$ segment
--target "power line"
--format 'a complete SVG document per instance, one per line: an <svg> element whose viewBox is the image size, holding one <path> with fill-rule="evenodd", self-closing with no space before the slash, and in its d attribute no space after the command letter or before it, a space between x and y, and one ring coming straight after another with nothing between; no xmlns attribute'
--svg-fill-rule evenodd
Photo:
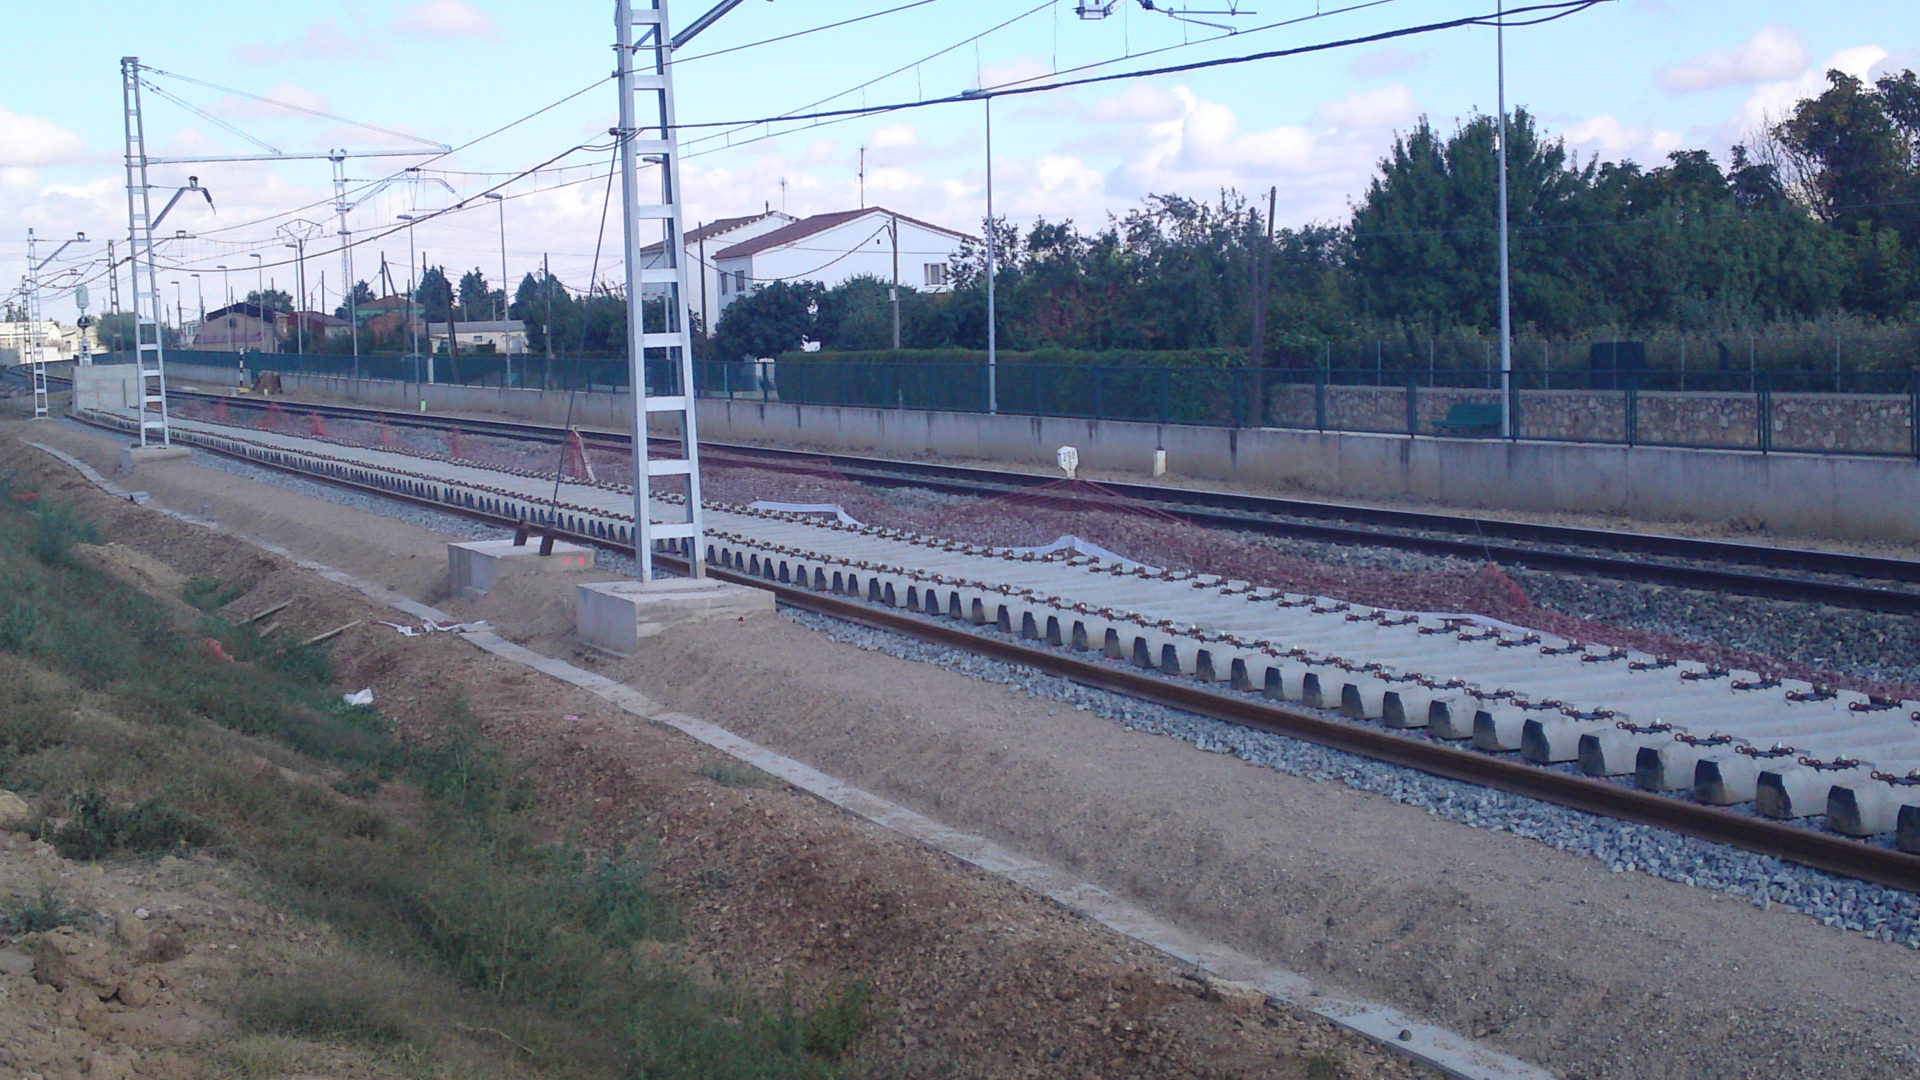
<svg viewBox="0 0 1920 1080"><path fill-rule="evenodd" d="M895 7L757 41L684 58L675 58L672 64L677 65L706 59L797 38L826 30L838 28L927 5L937 0L915 0Z"/></svg>
<svg viewBox="0 0 1920 1080"><path fill-rule="evenodd" d="M724 127L742 129L783 120L800 120L870 116L937 105L986 100L1003 96L1021 96L1102 83L1180 73L1309 54L1469 26L1497 25L1498 15L1481 15L1394 29L1345 39L1176 65L1060 81L1037 86L1020 86L1007 89L981 89L933 98L924 98L876 106L787 114L743 120L711 121L677 124L676 129L691 129ZM1511 10L1508 15L1550 11L1558 13L1519 25L1536 25L1573 15L1609 0L1564 0Z"/></svg>

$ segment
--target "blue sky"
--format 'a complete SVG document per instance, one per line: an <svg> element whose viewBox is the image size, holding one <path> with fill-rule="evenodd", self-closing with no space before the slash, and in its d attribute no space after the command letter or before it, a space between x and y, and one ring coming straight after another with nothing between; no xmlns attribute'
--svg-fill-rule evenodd
<svg viewBox="0 0 1920 1080"><path fill-rule="evenodd" d="M431 183L394 185L356 210L350 225L360 237L397 224L396 215L458 203L570 147L604 140L617 106L611 83L468 147L477 137L586 87L612 69L612 3L436 0L420 3L68 3L10 12L15 47L0 74L0 279L11 285L25 268L24 230L59 241L82 229L96 240L125 233L119 57L136 54L149 67L466 148L425 164ZM1250 193L1278 186L1281 225L1342 219L1394 135L1424 113L1443 126L1495 106L1493 30L1467 28L1290 58L1000 100L993 105L995 209L1023 223L1041 215L1096 225L1158 191L1208 198L1226 186ZM682 123L769 117L830 97L828 108L932 97L1120 59L1089 72L1115 72L1337 40L1491 11L1495 0L1241 0L1241 16L1194 16L1241 29L1233 36L1121 2L1104 21L1079 20L1069 0L748 0L682 53L676 82ZM1894 0L1612 0L1554 23L1507 32L1507 93L1581 154L1656 163L1676 147L1724 150L1803 94L1817 91L1828 66L1866 75L1920 65L1920 22ZM984 214L983 107L973 101L822 125L768 125L690 146L684 179L691 221L776 207L803 214L857 206L859 148L866 147L866 201L966 230ZM184 204L164 225L192 235L169 246L190 310L195 269L209 303L222 298L220 263L239 294L263 274L289 290L295 276L278 226L332 233L330 165L320 160L155 168L154 182L170 189L192 171L215 194L217 213ZM505 187L507 265L514 280L545 256L569 284L585 284L594 262L607 154L582 152ZM159 87L286 153L395 147L401 140L153 74ZM413 242L433 263L499 276L500 218L476 199L476 208L419 226ZM150 154L245 154L258 148L172 102L145 97ZM308 244L308 290L338 302L340 262L325 235ZM355 249L355 276L373 278L383 253L404 278L409 240L403 231ZM376 179L425 159L370 158L350 163L349 176ZM906 10L760 47L740 46L910 4ZM598 264L602 280L620 277L617 211ZM711 7L711 0L674 0L678 24ZM1220 9L1228 0L1175 0L1184 7ZM56 297L47 313L70 319L72 302ZM67 250L83 258L104 253L99 244Z"/></svg>

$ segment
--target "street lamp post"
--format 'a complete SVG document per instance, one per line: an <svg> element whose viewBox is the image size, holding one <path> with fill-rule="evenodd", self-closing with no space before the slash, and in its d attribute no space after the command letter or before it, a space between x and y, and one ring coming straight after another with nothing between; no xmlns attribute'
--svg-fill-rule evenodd
<svg viewBox="0 0 1920 1080"><path fill-rule="evenodd" d="M259 351L263 353L268 352L268 309L266 303L265 281L263 272L264 262L261 253L250 253L249 257L256 261L257 282L256 287L256 305L259 310L260 331L259 335L260 347Z"/></svg>
<svg viewBox="0 0 1920 1080"><path fill-rule="evenodd" d="M413 225L416 215L402 214L397 218L407 222L407 232L409 243L409 283L407 317L412 345L412 351L418 363L419 350L418 330L414 317L413 305L417 303L416 257L414 243Z"/></svg>
<svg viewBox="0 0 1920 1080"><path fill-rule="evenodd" d="M1508 128L1504 89L1504 2L1496 4L1497 104L1499 115L1498 142L1499 285L1500 335L1501 436L1508 439L1514 436L1512 409L1513 399L1512 376L1509 247Z"/></svg>
<svg viewBox="0 0 1920 1080"><path fill-rule="evenodd" d="M496 311L496 320L506 319L508 281L507 277L506 244L504 221L504 197L498 193L489 192L485 194L485 198L496 201L499 211L501 268L500 288L501 292L501 302ZM513 386L510 348L504 354L504 382L508 387ZM500 338L504 347L509 341L508 336L503 333Z"/></svg>
<svg viewBox="0 0 1920 1080"><path fill-rule="evenodd" d="M184 332L184 319L181 283L178 279L170 281L176 291L176 333Z"/></svg>
<svg viewBox="0 0 1920 1080"><path fill-rule="evenodd" d="M304 274L304 238L297 238L295 242L282 245L296 250L297 272L297 286L301 299L301 303L305 303L306 289ZM300 304L295 304L293 316L296 331L297 351L304 356L304 324L300 316Z"/></svg>
<svg viewBox="0 0 1920 1080"><path fill-rule="evenodd" d="M987 218L986 223L987 329L987 413L997 414L997 323L996 294L997 258L994 224L992 150L991 96L979 88L962 91L961 97L978 97L982 99L985 113L985 157Z"/></svg>

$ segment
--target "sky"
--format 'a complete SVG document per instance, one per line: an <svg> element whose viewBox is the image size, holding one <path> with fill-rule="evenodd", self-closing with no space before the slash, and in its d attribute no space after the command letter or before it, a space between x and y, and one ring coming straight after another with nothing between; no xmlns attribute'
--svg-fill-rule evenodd
<svg viewBox="0 0 1920 1080"><path fill-rule="evenodd" d="M169 308L211 308L262 283L295 292L297 237L305 238L308 306L333 310L343 282L330 162L294 157L340 149L408 155L350 158L354 277L376 281L383 259L403 287L413 259L501 279L502 221L510 282L546 261L568 285L622 280L619 187L608 188L608 129L616 125L613 0L462 0L164 4L70 0L15 6L7 21L15 46L0 73L0 287L11 291L27 271L26 230L43 239L40 255L85 232L41 273L59 286L90 279L94 312L106 306L105 239L122 255L127 231L121 57L137 56L152 87L141 100L149 157L281 154L280 160L157 165L150 170L156 210L193 174L214 198L182 200L162 225L160 288ZM676 55L674 84L680 124L758 123L683 129L682 185L688 224L775 208L798 216L874 204L958 230L977 233L987 199L986 121L991 108L993 209L1023 227L1039 217L1097 228L1157 193L1212 200L1224 189L1277 197L1279 226L1344 221L1394 139L1424 115L1443 130L1496 108L1496 31L1468 26L1239 64L829 121L763 122L784 114L905 102L1318 45L1493 12L1493 0L1159 0L1154 11L1120 0L1102 20L1079 18L1080 0L746 0ZM1907 0L1607 0L1563 19L1505 31L1506 97L1581 156L1659 165L1673 149L1708 149L1718 157L1821 86L1830 67L1864 77L1920 66L1920 27ZM71 287L43 289L44 314L69 322L76 312ZM671 0L674 25L686 25L714 0ZM462 205L410 229L399 217Z"/></svg>

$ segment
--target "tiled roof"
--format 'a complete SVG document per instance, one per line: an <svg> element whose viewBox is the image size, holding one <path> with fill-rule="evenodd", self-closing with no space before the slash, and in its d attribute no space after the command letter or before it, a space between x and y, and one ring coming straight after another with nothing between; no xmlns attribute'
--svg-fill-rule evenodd
<svg viewBox="0 0 1920 1080"><path fill-rule="evenodd" d="M768 249L788 245L848 222L870 215L880 215L912 223L921 227L962 239L969 239L965 234L876 206L852 210L818 214L723 249L711 257L717 260L734 259L752 255Z"/></svg>

